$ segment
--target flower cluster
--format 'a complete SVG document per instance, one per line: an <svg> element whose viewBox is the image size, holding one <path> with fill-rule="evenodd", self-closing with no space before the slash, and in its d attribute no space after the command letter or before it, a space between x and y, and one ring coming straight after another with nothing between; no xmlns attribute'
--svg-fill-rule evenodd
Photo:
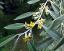
<svg viewBox="0 0 64 51"><path fill-rule="evenodd" d="M46 20L42 18L38 18L37 21L33 22L32 21L28 24L29 23L25 22L25 28L31 30L32 30L35 25L38 24L38 29L42 29L42 27L45 21ZM27 42L31 40L32 36L30 35L33 34L29 32L29 34L25 33L25 37L22 39L26 42Z"/></svg>
<svg viewBox="0 0 64 51"><path fill-rule="evenodd" d="M25 27L26 29L32 30L37 23L38 26L37 26L38 29L42 29L43 25L45 21L45 19L42 18L41 16L43 12L44 9L46 13L48 13L48 6L46 6L47 2L42 4L41 4L41 7L40 7L38 12L34 12L33 16L34 20L37 20L34 22L33 21L30 21L30 23L25 22ZM30 41L32 37L30 34L32 34L33 33L25 34L25 37L23 38L25 42ZM29 35L30 35L30 36Z"/></svg>
<svg viewBox="0 0 64 51"><path fill-rule="evenodd" d="M26 32L24 39L23 37L24 42L29 42L31 39L32 38L31 33L27 34Z"/></svg>
<svg viewBox="0 0 64 51"><path fill-rule="evenodd" d="M31 21L30 24L29 24L25 22L25 25L26 29L32 29L35 25L35 23Z"/></svg>
<svg viewBox="0 0 64 51"><path fill-rule="evenodd" d="M25 22L25 25L26 29L31 29L36 25L34 24L38 24L38 29L42 29L42 27L45 21L45 19L41 18L37 18L39 19L35 22L32 22L31 20L30 24L29 24Z"/></svg>
<svg viewBox="0 0 64 51"><path fill-rule="evenodd" d="M45 21L46 20L41 18L37 20L38 25L38 29L42 29L42 27Z"/></svg>

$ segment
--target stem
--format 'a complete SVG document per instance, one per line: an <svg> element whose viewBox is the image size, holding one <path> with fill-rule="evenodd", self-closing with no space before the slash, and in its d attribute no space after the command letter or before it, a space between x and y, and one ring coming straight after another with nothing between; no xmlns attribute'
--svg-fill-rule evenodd
<svg viewBox="0 0 64 51"><path fill-rule="evenodd" d="M14 51L17 45L18 41L20 37L19 35L18 38L16 40L12 49L12 51Z"/></svg>
<svg viewBox="0 0 64 51"><path fill-rule="evenodd" d="M16 40L12 49L12 51L14 51L17 45L18 41L22 35L23 35L27 32L30 30L28 30L24 32L16 35L18 35L18 38Z"/></svg>

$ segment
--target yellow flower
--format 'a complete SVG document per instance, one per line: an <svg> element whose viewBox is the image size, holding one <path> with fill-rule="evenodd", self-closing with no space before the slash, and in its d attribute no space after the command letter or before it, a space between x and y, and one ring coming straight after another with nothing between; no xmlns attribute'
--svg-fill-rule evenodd
<svg viewBox="0 0 64 51"><path fill-rule="evenodd" d="M42 27L45 21L46 20L41 18L39 19L38 20L38 29L42 29Z"/></svg>
<svg viewBox="0 0 64 51"><path fill-rule="evenodd" d="M26 33L24 39L23 37L24 42L29 42L31 40L32 36L29 34L27 35ZM29 37L29 35L30 35L30 36Z"/></svg>
<svg viewBox="0 0 64 51"><path fill-rule="evenodd" d="M42 29L42 25L40 23L38 26L38 29Z"/></svg>
<svg viewBox="0 0 64 51"><path fill-rule="evenodd" d="M28 29L32 29L35 25L35 23L31 21L30 24L25 23L25 27Z"/></svg>
<svg viewBox="0 0 64 51"><path fill-rule="evenodd" d="M30 24L30 28L33 28L35 25L35 23L31 21Z"/></svg>

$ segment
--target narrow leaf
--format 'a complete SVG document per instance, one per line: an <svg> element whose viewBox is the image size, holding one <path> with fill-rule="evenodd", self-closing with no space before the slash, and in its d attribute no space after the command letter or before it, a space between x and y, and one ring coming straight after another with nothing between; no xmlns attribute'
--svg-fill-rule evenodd
<svg viewBox="0 0 64 51"><path fill-rule="evenodd" d="M34 51L37 51L35 46L31 41L30 43Z"/></svg>
<svg viewBox="0 0 64 51"><path fill-rule="evenodd" d="M27 43L28 51L36 51L36 49L31 42L29 42Z"/></svg>
<svg viewBox="0 0 64 51"><path fill-rule="evenodd" d="M64 15L62 15L60 16L54 20L53 21L51 25L50 26L51 29L55 28L60 24L61 24L64 19Z"/></svg>
<svg viewBox="0 0 64 51"><path fill-rule="evenodd" d="M51 5L56 15L57 14L59 16L60 9L57 7L55 3L51 2Z"/></svg>
<svg viewBox="0 0 64 51"><path fill-rule="evenodd" d="M8 35L8 36L0 38L0 43L12 36L13 35Z"/></svg>
<svg viewBox="0 0 64 51"><path fill-rule="evenodd" d="M53 19L55 19L59 16L53 11L49 10L49 12Z"/></svg>
<svg viewBox="0 0 64 51"><path fill-rule="evenodd" d="M15 35L11 37L4 41L0 43L0 47L4 46L5 45L15 38L17 35Z"/></svg>
<svg viewBox="0 0 64 51"><path fill-rule="evenodd" d="M0 9L4 9L3 6L0 5Z"/></svg>
<svg viewBox="0 0 64 51"><path fill-rule="evenodd" d="M43 48L47 48L53 41L54 40L50 37L48 38L38 45L37 47L38 51L39 49L42 50Z"/></svg>
<svg viewBox="0 0 64 51"><path fill-rule="evenodd" d="M7 29L20 29L24 27L24 24L20 23L16 23L14 24L9 25L3 28Z"/></svg>
<svg viewBox="0 0 64 51"><path fill-rule="evenodd" d="M0 4L6 4L4 2L0 2Z"/></svg>
<svg viewBox="0 0 64 51"><path fill-rule="evenodd" d="M46 32L47 33L49 33L47 34L55 40L59 40L61 36L60 35L60 34L50 29L44 25L43 26L43 27Z"/></svg>
<svg viewBox="0 0 64 51"><path fill-rule="evenodd" d="M28 12L26 13L25 13L16 17L14 20L17 20L22 19L30 16L34 13L32 12Z"/></svg>
<svg viewBox="0 0 64 51"><path fill-rule="evenodd" d="M30 4L33 4L40 1L41 0L31 0L26 3Z"/></svg>
<svg viewBox="0 0 64 51"><path fill-rule="evenodd" d="M57 44L53 49L54 51L60 47L64 44L64 37L62 38L61 38L59 42Z"/></svg>

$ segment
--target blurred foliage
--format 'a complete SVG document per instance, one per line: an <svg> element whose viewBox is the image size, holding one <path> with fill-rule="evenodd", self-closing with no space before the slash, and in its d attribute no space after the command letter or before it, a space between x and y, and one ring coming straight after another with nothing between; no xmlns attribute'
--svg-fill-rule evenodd
<svg viewBox="0 0 64 51"><path fill-rule="evenodd" d="M63 48L64 44L63 46L64 42L64 3L63 5L64 1L64 0L0 0L0 51L63 51L64 49L63 50L64 46ZM41 29L38 29L39 28Z"/></svg>

